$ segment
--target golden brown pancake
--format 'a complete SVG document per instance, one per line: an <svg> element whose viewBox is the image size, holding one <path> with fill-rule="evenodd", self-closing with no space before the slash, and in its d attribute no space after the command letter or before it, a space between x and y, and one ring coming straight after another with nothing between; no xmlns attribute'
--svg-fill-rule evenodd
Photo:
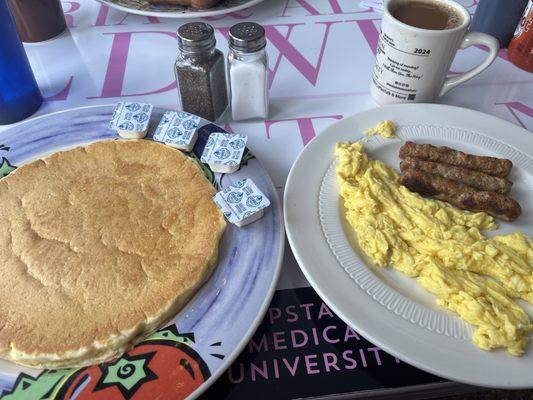
<svg viewBox="0 0 533 400"><path fill-rule="evenodd" d="M58 153L22 166L0 181L0 345L0 357L25 365L52 368L90 365L117 356L154 331L179 311L210 275L216 263L218 243L225 227L223 216L212 199L215 191L196 163L176 150L147 140L130 141L104 141Z"/></svg>

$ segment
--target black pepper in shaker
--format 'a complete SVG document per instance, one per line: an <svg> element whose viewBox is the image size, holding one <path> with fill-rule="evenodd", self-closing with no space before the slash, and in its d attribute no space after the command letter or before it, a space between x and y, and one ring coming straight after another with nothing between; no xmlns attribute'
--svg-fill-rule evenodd
<svg viewBox="0 0 533 400"><path fill-rule="evenodd" d="M182 25L177 31L178 44L180 52L175 64L175 70L179 93L183 110L201 117L210 121L216 121L228 106L228 99L225 73L224 56L215 46L216 42L212 25L201 22L193 22Z"/></svg>

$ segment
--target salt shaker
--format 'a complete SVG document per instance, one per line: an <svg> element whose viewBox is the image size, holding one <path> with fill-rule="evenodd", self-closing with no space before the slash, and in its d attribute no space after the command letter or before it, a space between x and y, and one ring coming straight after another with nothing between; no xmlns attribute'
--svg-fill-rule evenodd
<svg viewBox="0 0 533 400"><path fill-rule="evenodd" d="M230 100L233 120L240 120L254 118L266 119L268 115L268 60L265 48L266 44L265 31L261 25L249 22L243 22L230 27L229 38L228 73L230 84Z"/></svg>
<svg viewBox="0 0 533 400"><path fill-rule="evenodd" d="M219 50L215 48L216 42L212 25L201 22L193 22L182 25L177 31L178 45L180 52L175 64L175 72L183 111L199 116L210 121L216 121L227 108L228 100L224 61L224 56Z"/></svg>

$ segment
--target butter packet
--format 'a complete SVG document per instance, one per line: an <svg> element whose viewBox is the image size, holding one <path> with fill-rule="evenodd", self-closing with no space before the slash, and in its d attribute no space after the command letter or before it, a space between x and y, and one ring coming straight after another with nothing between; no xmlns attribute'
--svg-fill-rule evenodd
<svg viewBox="0 0 533 400"><path fill-rule="evenodd" d="M110 129L116 130L121 137L131 139L137 139L144 138L147 132L151 115L154 105L136 102L119 102L114 110L112 119L109 125Z"/></svg>
<svg viewBox="0 0 533 400"><path fill-rule="evenodd" d="M167 111L164 114L153 136L154 140L158 141L187 152L192 151L198 137L197 129L200 123L201 118L195 115L185 112Z"/></svg>
<svg viewBox="0 0 533 400"><path fill-rule="evenodd" d="M258 220L264 215L264 209L270 205L269 199L262 193L251 179L246 178L225 188L214 196L214 200L223 213L227 220L239 227L242 227Z"/></svg>
<svg viewBox="0 0 533 400"><path fill-rule="evenodd" d="M213 132L209 137L201 157L201 161L208 164L212 171L222 173L233 173L239 169L241 160L247 143L247 136L240 134Z"/></svg>

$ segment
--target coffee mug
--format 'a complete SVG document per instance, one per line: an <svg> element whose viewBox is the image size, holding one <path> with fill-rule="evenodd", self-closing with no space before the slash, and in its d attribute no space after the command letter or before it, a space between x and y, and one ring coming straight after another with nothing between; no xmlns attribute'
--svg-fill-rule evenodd
<svg viewBox="0 0 533 400"><path fill-rule="evenodd" d="M371 84L371 95L379 105L408 102L433 102L453 88L485 70L496 58L499 48L498 40L487 34L475 32L467 32L470 22L470 15L465 8L452 0L390 0L385 7L377 49L376 61ZM435 7L455 17L455 23L449 27L432 29L415 27L416 23L406 24L394 16L402 6L412 20L414 13L408 9L414 2L430 7ZM474 45L482 45L489 48L489 53L482 63L466 73L450 77L446 77L458 49L463 49ZM429 18L424 18L426 25Z"/></svg>

